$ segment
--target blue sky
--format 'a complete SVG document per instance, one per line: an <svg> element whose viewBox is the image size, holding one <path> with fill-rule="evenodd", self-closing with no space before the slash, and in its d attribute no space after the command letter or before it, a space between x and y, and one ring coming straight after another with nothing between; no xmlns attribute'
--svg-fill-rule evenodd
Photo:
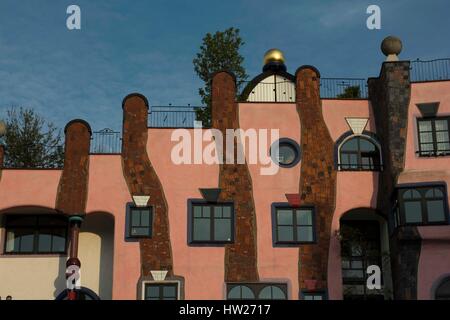
<svg viewBox="0 0 450 320"><path fill-rule="evenodd" d="M233 26L239 28L246 43L242 50L248 74L252 77L261 72L263 54L268 48L279 47L285 54L288 71L294 73L297 67L307 64L316 66L324 77L366 77L378 75L383 56L378 47L385 36L393 34L402 38L404 46L401 59L425 59L450 57L450 44L448 40L450 4L448 0L400 0L392 1L338 0L334 1L266 0L195 0L191 1L171 0L94 0L0 0L0 119L10 106L22 106L34 108L37 112L62 127L72 118L84 118L96 130L106 127L120 130L122 121L121 101L128 93L139 92L147 96L151 105L199 105L198 89L202 84L193 71L192 60L205 34ZM81 6L82 30L70 31L66 28L66 9L71 3ZM371 3L381 6L382 30L367 30L366 25L366 9Z"/></svg>

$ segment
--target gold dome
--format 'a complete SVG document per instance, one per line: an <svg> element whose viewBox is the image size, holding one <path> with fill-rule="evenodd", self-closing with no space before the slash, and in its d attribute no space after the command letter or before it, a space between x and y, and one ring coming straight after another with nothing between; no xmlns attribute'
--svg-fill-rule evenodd
<svg viewBox="0 0 450 320"><path fill-rule="evenodd" d="M270 62L280 62L284 64L285 61L283 53L281 50L274 48L267 51L264 56L264 65L265 65Z"/></svg>

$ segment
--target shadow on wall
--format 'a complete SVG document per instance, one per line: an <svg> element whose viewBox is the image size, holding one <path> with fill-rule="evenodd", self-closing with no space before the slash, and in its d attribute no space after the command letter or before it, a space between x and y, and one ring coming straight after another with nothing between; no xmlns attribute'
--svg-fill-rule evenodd
<svg viewBox="0 0 450 320"><path fill-rule="evenodd" d="M105 300L112 299L113 260L114 244L114 219L113 215L103 212L88 213L82 224L79 240L79 244L78 255L81 262L81 282L82 286L90 289L96 293L100 298ZM60 260L59 275L55 282L55 297L65 289L65 266L66 260Z"/></svg>

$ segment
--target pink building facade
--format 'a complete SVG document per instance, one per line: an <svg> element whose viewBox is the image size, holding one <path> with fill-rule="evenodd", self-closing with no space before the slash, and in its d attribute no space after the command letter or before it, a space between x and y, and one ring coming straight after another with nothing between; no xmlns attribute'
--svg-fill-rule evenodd
<svg viewBox="0 0 450 320"><path fill-rule="evenodd" d="M81 271L81 289L76 289L76 297L86 299L306 299L445 299L450 297L450 232L447 187L450 180L450 78L433 81L414 81L410 61L391 61L383 63L379 77L369 79L366 85L346 85L359 91L352 95L351 89L329 96L323 91L333 83L312 66L301 66L294 75L288 73L283 61L268 57L262 73L249 82L238 102L234 76L226 72L215 73L212 82L212 127L194 128L193 123L176 122L149 126L156 117L173 117L173 111L156 111L144 96L132 93L123 100L123 127L118 151L93 150L93 134L87 122L75 119L66 126L65 159L63 169L21 169L4 167L0 169L0 296L11 296L15 299L63 299L71 296L66 287L66 267L79 266ZM213 146L224 149L223 154L215 152L216 160L223 160L228 152L244 145L244 163L209 163L205 156ZM228 129L242 129L243 135L236 135L228 146L217 137Z"/></svg>

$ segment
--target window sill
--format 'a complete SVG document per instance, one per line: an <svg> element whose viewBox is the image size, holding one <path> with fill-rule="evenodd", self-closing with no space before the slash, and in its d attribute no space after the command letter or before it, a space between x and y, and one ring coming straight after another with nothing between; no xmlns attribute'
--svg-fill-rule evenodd
<svg viewBox="0 0 450 320"><path fill-rule="evenodd" d="M229 241L205 242L196 242L198 241L192 242L192 241L188 243L188 246L193 247L223 247L226 245L230 244L234 244L234 239L233 241Z"/></svg>
<svg viewBox="0 0 450 320"><path fill-rule="evenodd" d="M0 254L0 259L3 258L42 258L61 257L67 257L67 253L5 253L5 252Z"/></svg>

